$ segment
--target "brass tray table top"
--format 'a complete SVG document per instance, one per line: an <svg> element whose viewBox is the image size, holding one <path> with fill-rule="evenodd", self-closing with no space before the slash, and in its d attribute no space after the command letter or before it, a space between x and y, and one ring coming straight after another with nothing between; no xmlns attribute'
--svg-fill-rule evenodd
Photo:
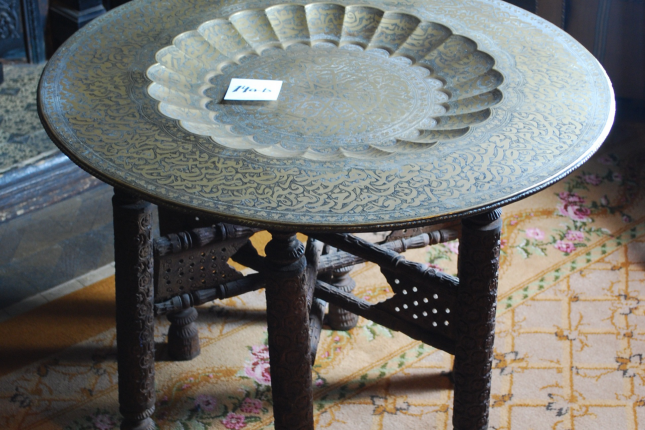
<svg viewBox="0 0 645 430"><path fill-rule="evenodd" d="M49 60L39 87L39 112L52 139L72 160L106 182L129 189L154 202L210 214L237 224L303 231L364 231L426 224L491 210L548 186L587 160L605 139L614 117L614 98L610 82L595 58L567 34L529 13L499 1L426 0L309 2L176 0L166 2L134 1L92 22L74 36ZM231 78L271 79L284 81L279 99L274 102L226 102L222 100Z"/></svg>

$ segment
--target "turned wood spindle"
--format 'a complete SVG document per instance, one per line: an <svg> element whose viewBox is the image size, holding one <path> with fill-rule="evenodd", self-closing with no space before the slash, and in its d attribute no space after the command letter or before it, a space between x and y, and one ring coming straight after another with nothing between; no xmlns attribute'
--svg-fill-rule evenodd
<svg viewBox="0 0 645 430"><path fill-rule="evenodd" d="M195 322L199 312L193 307L180 311L166 315L171 324L168 334L168 351L169 355L173 360L182 361L190 360L198 356L201 351L199 341L198 330Z"/></svg>
<svg viewBox="0 0 645 430"><path fill-rule="evenodd" d="M272 232L272 239L265 248L269 268L266 273L266 290L268 337L271 372L271 382L274 408L275 430L313 430L313 407L311 361L311 347L309 325L308 293L306 287L306 262L304 245L297 240L295 233Z"/></svg>

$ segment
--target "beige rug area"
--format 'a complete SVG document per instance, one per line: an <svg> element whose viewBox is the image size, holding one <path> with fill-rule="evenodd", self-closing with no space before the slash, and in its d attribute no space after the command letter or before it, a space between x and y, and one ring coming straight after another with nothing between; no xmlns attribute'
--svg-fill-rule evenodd
<svg viewBox="0 0 645 430"><path fill-rule="evenodd" d="M645 192L645 126L621 123L598 155L563 181L542 192L505 208L490 428L500 430L544 430L645 429ZM116 380L113 277L107 279L0 324L0 429L111 430L119 427ZM314 370L316 429L451 429L452 391L446 373L451 367L451 356L361 319L357 328L347 332L324 330ZM261 429L273 427L263 291L200 307L201 356L190 362L174 363L164 359L164 336L169 326L164 319L158 319L157 410L154 417L160 429L177 430L218 429ZM390 290L374 265L366 264L352 272L359 285L355 294L373 302L387 298ZM408 258L437 266L450 273L456 273L456 243L408 252ZM255 237L260 244L267 236Z"/></svg>

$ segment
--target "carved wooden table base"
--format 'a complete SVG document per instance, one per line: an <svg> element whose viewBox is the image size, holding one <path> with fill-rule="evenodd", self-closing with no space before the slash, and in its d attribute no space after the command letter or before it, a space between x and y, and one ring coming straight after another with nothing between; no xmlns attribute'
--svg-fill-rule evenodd
<svg viewBox="0 0 645 430"><path fill-rule="evenodd" d="M172 324L169 333L169 352L175 360L188 360L199 354L199 341L194 323L196 316L195 305L234 296L265 287L275 424L277 430L313 430L312 366L321 332L325 301L330 303L329 322L337 329L351 329L360 316L455 355L454 378L455 399L453 423L457 430L482 430L487 429L501 222L501 210L495 210L462 220L459 259L459 279L406 259L397 252L452 240L458 236L457 230L441 229L407 237L398 233L391 235L400 239L376 245L349 234L311 234L306 247L296 239L295 232L273 232L264 257L260 257L247 239L257 230L221 223L168 234L152 242L151 236L151 205L117 190L114 201L117 301L117 327L119 379L119 394L124 430L146 430L154 428L154 353L153 330L154 315L167 314ZM349 275L353 265L368 260L379 265L395 295L379 304L371 304L350 294L355 284ZM226 264L229 257L260 272L244 277Z"/></svg>

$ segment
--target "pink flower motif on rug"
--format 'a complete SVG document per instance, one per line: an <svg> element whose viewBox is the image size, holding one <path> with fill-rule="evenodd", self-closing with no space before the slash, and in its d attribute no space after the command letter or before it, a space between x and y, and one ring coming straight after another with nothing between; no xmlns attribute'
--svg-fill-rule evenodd
<svg viewBox="0 0 645 430"><path fill-rule="evenodd" d="M203 411L209 412L214 410L217 404L217 400L213 397L208 395L201 394L196 397L195 402L195 407Z"/></svg>
<svg viewBox="0 0 645 430"><path fill-rule="evenodd" d="M245 363L244 372L247 376L262 385L270 385L271 383L268 346L264 345L259 346L253 346L251 351L252 355L252 360Z"/></svg>
<svg viewBox="0 0 645 430"><path fill-rule="evenodd" d="M561 203L569 205L580 205L585 203L585 198L575 193L572 193L567 191L563 191L558 194L559 200L560 198Z"/></svg>
<svg viewBox="0 0 645 430"><path fill-rule="evenodd" d="M590 209L585 207L567 204L562 205L558 205L557 207L561 215L566 216L570 218L575 221L579 221L588 222L592 220L588 217L591 213Z"/></svg>
<svg viewBox="0 0 645 430"><path fill-rule="evenodd" d="M92 417L92 423L96 429L101 430L112 430L116 425L116 423L109 414L97 414Z"/></svg>
<svg viewBox="0 0 645 430"><path fill-rule="evenodd" d="M257 382L262 385L270 385L271 381L270 372L270 368L269 363L263 362L254 362L249 366L245 366L245 374L249 377L253 379Z"/></svg>
<svg viewBox="0 0 645 430"><path fill-rule="evenodd" d="M262 407L262 401L258 399L252 399L247 397L243 401L239 409L244 413L253 414L257 414L261 413Z"/></svg>
<svg viewBox="0 0 645 430"><path fill-rule="evenodd" d="M257 346L253 346L250 348L252 348L251 352L254 358L258 360L264 360L268 361L269 359L269 350L267 345L261 345Z"/></svg>
<svg viewBox="0 0 645 430"><path fill-rule="evenodd" d="M601 164L608 165L616 165L618 160L616 156L612 154L606 154L597 158L597 159Z"/></svg>
<svg viewBox="0 0 645 430"><path fill-rule="evenodd" d="M445 270L440 266L436 264L431 263L427 263L427 266L437 271L442 272Z"/></svg>
<svg viewBox="0 0 645 430"><path fill-rule="evenodd" d="M537 228L527 228L525 233L527 237L533 239L538 240L542 240L545 238L545 234L541 229Z"/></svg>
<svg viewBox="0 0 645 430"><path fill-rule="evenodd" d="M447 247L449 251L455 254L458 254L459 252L459 244L458 240L453 240L455 241L446 242L445 245Z"/></svg>
<svg viewBox="0 0 645 430"><path fill-rule="evenodd" d="M597 186L601 184L602 180L602 178L596 174L587 174L582 177L585 183L595 186Z"/></svg>
<svg viewBox="0 0 645 430"><path fill-rule="evenodd" d="M566 232L565 238L567 241L576 242L580 242L584 241L585 237L584 233L580 231L570 230Z"/></svg>
<svg viewBox="0 0 645 430"><path fill-rule="evenodd" d="M555 248L565 253L570 253L574 251L575 251L576 247L575 246L572 242L566 241L558 240L554 245Z"/></svg>
<svg viewBox="0 0 645 430"><path fill-rule="evenodd" d="M580 195L566 191L564 191L558 194L561 203L556 206L561 215L568 217L575 221L580 221L587 222L591 221L589 217L591 213L590 209L581 205L585 203L585 199Z"/></svg>
<svg viewBox="0 0 645 430"><path fill-rule="evenodd" d="M227 416L223 421L222 419L222 424L228 429L235 429L237 430L246 427L245 416L231 412Z"/></svg>

